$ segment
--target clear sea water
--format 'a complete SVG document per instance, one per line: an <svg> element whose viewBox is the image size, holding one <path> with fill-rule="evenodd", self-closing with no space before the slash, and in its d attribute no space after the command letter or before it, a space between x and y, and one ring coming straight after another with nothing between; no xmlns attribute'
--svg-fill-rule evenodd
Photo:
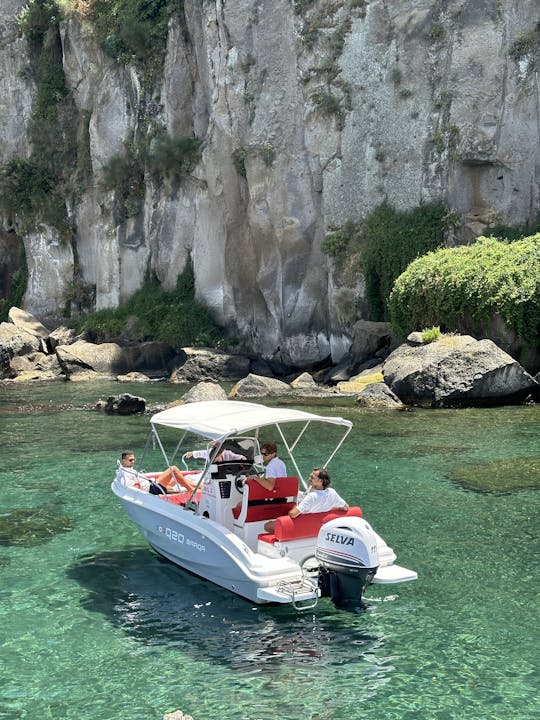
<svg viewBox="0 0 540 720"><path fill-rule="evenodd" d="M315 611L300 615L287 608L256 606L187 574L157 557L146 545L109 490L119 451L125 447L141 450L148 431L148 416L108 417L90 409L96 400L128 390L153 402L167 402L180 396L179 386L63 383L0 386L0 719L6 720L160 720L167 711L180 710L198 720L500 720L536 720L540 717L539 680L540 637L538 607L540 476L540 406L454 411L372 412L343 403L321 410L351 417L355 427L332 471L335 488L351 502L362 506L366 518L397 552L399 563L418 571L418 582L368 589L369 608L364 613L344 613L322 599ZM316 465L318 438L311 447Z"/></svg>

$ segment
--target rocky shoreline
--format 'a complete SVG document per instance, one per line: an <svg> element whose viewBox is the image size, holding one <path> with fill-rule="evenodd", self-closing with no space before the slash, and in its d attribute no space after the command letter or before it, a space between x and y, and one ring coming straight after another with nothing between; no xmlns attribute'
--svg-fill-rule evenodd
<svg viewBox="0 0 540 720"><path fill-rule="evenodd" d="M420 333L412 333L405 344L397 345L385 323L366 323L366 341L362 349L349 355L338 365L308 372L250 354L236 354L208 348L183 348L178 351L166 343L146 342L129 345L113 343L94 343L63 326L50 331L35 317L18 308L11 308L8 322L0 323L0 382L87 381L148 382L158 380L195 386L183 397L187 402L204 399L282 397L294 399L350 397L359 404L369 407L403 409L410 406L439 407L489 406L540 401L540 372L534 378L513 358L488 339L478 340L466 335L442 335L436 342L423 343ZM111 412L127 412L127 406L138 407L133 401L124 405L111 398L101 409ZM227 394L220 384L235 384Z"/></svg>

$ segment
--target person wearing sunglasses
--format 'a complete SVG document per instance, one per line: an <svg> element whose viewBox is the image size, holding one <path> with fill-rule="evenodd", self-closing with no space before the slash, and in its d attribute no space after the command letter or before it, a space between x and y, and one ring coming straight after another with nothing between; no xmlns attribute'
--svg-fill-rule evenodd
<svg viewBox="0 0 540 720"><path fill-rule="evenodd" d="M124 451L121 455L121 466L117 473L117 478L127 487L133 487L142 490L151 494L164 494L178 492L179 485L189 491L193 492L195 485L185 478L183 473L175 466L171 466L162 472L151 481L143 475L134 469L135 459L134 453L130 451Z"/></svg>
<svg viewBox="0 0 540 720"><path fill-rule="evenodd" d="M255 480L263 487L271 492L274 489L276 478L287 477L287 471L284 461L279 458L276 443L272 441L265 441L261 447L261 453L263 461L265 465L265 477L255 476L250 476Z"/></svg>

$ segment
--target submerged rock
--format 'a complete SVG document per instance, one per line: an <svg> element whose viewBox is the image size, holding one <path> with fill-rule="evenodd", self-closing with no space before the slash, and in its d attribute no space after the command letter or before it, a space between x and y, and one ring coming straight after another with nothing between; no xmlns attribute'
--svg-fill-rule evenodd
<svg viewBox="0 0 540 720"><path fill-rule="evenodd" d="M67 516L48 509L26 509L22 508L0 513L0 545L7 546L16 546L33 547L50 540L58 534L71 531L74 527L73 521Z"/></svg>
<svg viewBox="0 0 540 720"><path fill-rule="evenodd" d="M449 472L449 478L468 489L485 493L502 494L529 489L540 489L540 456L538 457L530 457L502 459L461 466Z"/></svg>

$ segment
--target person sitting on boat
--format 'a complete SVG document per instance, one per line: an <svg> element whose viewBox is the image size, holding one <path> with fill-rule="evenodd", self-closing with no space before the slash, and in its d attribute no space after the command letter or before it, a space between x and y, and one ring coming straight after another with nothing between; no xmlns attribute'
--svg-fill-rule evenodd
<svg viewBox="0 0 540 720"><path fill-rule="evenodd" d="M162 494L178 492L178 485L191 492L195 489L195 485L185 478L184 474L175 466L171 466L162 472L156 477L151 480L134 469L135 457L134 453L130 451L123 451L121 457L121 466L117 473L117 478L127 487L132 487L140 489L151 494Z"/></svg>
<svg viewBox="0 0 540 720"><path fill-rule="evenodd" d="M225 448L223 444L219 448L217 455L213 459L214 462L224 462L245 461L247 460L246 456L240 454ZM185 458L191 458L209 460L210 456L218 445L217 441L211 442L212 452L208 449L191 451L185 453Z"/></svg>
<svg viewBox="0 0 540 720"><path fill-rule="evenodd" d="M274 489L276 478L287 477L287 471L284 461L278 457L277 444L272 441L265 441L261 447L261 453L265 467L265 473L264 477L253 475L248 478L253 479L266 489L270 491Z"/></svg>
<svg viewBox="0 0 540 720"><path fill-rule="evenodd" d="M348 512L349 506L334 489L330 487L331 482L331 478L328 472L323 468L315 468L310 475L310 489L299 503L289 510L288 514L292 519L302 514L328 512L339 509ZM264 526L265 532L270 533L274 532L275 524L275 520L268 520Z"/></svg>

